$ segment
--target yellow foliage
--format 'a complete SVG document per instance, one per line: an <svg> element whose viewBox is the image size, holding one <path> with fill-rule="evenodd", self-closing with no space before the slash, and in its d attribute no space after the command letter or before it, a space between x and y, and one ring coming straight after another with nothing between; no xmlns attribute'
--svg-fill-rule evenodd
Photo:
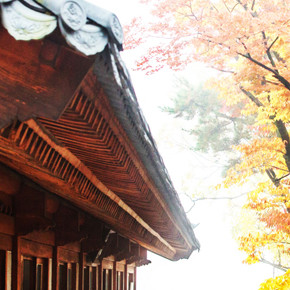
<svg viewBox="0 0 290 290"><path fill-rule="evenodd" d="M259 290L289 290L290 288L290 270L289 270L283 275L275 277L277 278L272 278L268 279L260 285L260 286Z"/></svg>

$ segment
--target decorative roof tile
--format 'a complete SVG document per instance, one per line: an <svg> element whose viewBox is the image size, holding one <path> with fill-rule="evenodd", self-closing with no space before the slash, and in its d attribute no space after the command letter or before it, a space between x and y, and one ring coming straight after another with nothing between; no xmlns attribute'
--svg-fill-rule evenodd
<svg viewBox="0 0 290 290"><path fill-rule="evenodd" d="M94 55L99 52L103 51L110 38L118 47L118 49L122 49L123 37L123 32L119 21L116 15L104 9L82 0L24 0L0 0L3 25L16 40L32 40L41 39L53 32L58 25L62 34L68 44L85 55Z"/></svg>

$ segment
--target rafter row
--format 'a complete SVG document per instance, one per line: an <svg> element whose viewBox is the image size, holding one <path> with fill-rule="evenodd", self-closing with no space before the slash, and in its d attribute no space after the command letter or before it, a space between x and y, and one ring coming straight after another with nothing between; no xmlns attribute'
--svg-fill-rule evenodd
<svg viewBox="0 0 290 290"><path fill-rule="evenodd" d="M118 204L97 188L79 169L74 166L56 150L53 148L41 137L25 123L17 122L6 128L0 130L0 143L1 141L1 137L10 140L19 148L24 151L30 156L42 167L47 169L53 175L63 180L70 185L75 188L75 192L95 205L109 216L116 220L121 224L126 225L127 229L138 234L142 239L150 243L155 247L165 252L169 255L173 255L172 250L164 245L157 237L153 235L142 226L128 213L120 208Z"/></svg>

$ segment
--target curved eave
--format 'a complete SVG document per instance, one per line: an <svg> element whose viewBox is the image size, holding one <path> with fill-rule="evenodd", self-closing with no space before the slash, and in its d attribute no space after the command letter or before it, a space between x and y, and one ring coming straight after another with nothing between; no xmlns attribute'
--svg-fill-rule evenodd
<svg viewBox="0 0 290 290"><path fill-rule="evenodd" d="M61 146L57 145L45 131L39 123L33 120L22 123L18 123L0 130L0 161L21 173L45 188L71 202L85 211L100 219L115 230L146 248L170 259L174 259L177 251L170 245L139 216L113 192L109 189L75 156L69 151Z"/></svg>
<svg viewBox="0 0 290 290"><path fill-rule="evenodd" d="M193 250L199 249L200 245L194 234L190 223L186 216L177 193L174 187L158 150L147 123L143 115L138 103L131 80L125 65L122 60L118 51L114 45L110 45L101 53L96 56L94 71L106 94L117 118L137 153L143 165L154 188L153 193L162 205L163 209L168 215L181 235L187 241L190 251L183 249L180 258L188 258ZM104 69L108 72L105 74L101 73Z"/></svg>

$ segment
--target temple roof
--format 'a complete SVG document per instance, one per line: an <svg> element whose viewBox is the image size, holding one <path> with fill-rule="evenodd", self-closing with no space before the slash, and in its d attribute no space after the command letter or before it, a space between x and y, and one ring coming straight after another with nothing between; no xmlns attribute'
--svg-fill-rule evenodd
<svg viewBox="0 0 290 290"><path fill-rule="evenodd" d="M52 86L51 98L45 97L39 100L39 106L34 104L40 94L31 99L31 93L24 97L17 95L17 102L9 104L9 114L7 108L7 100L0 97L0 107L2 114L0 118L0 129L8 125L16 118L35 131L41 138L47 131L51 132L43 140L63 156L71 154L80 160L87 169L81 172L87 176L95 175L104 186L100 186L109 198L125 209L134 219L169 249L157 251L158 245L150 248L150 238L142 240L144 246L170 259L188 258L192 251L199 248L199 244L190 225L156 145L136 97L128 71L120 55L123 39L123 33L118 18L110 12L85 1L29 0L13 1L1 0L2 24L16 40L37 40L45 37L54 43L60 40L56 37L60 33L67 44L86 56L93 55L84 58L65 50L69 57L64 59L71 61L72 66L67 67L67 61L61 67L62 73L53 72L52 77L60 83ZM69 82L75 84L73 88L64 89L63 70L67 75L71 69L83 71L83 74L77 73ZM100 118L96 110L100 111L104 121L103 128L96 128L91 125L88 118ZM73 136L68 134L66 130L73 130L75 136L83 145L74 144ZM83 96L79 94L71 98L72 92L78 88L80 83ZM78 108L81 105L82 119L76 123ZM28 44L16 47L15 53L23 48L31 49ZM31 86L36 87L35 80L31 71ZM105 133L99 142L98 129ZM88 207L84 206L91 214L94 210L93 206ZM50 187L49 183L39 181L41 185ZM49 53L55 47L48 44ZM118 180L112 179L112 174L118 175ZM117 120L105 116L112 116L111 109ZM99 158L107 159L106 166ZM42 95L49 94L50 86ZM44 46L44 41L38 49L42 51ZM68 150L60 148L58 142ZM28 120L35 118L36 123ZM108 100L110 109L105 104ZM33 61L34 56L29 55ZM32 64L30 59L27 64ZM50 74L48 69L45 74ZM127 163L132 160L132 165ZM98 213L98 218L103 215ZM59 57L58 51L55 56Z"/></svg>

